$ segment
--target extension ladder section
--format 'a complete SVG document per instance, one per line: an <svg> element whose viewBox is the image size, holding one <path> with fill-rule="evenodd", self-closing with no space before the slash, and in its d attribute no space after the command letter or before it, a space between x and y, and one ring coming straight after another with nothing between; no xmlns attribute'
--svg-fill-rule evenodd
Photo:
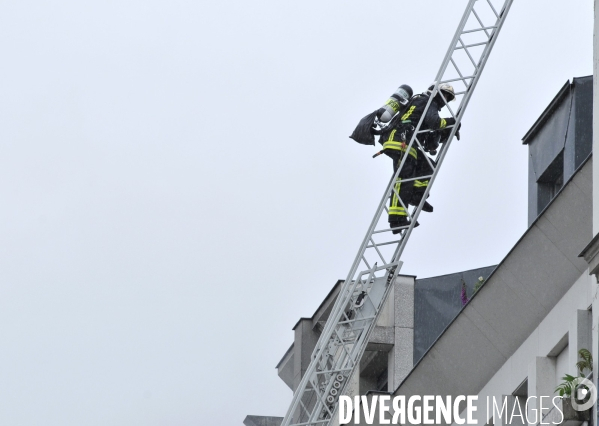
<svg viewBox="0 0 599 426"><path fill-rule="evenodd" d="M420 130L427 110L440 85L446 83L453 84L456 91L456 107L446 106L446 110L456 121L447 142L442 145L437 155L433 159L426 158L433 173L404 180L429 180L428 186L420 204L409 211L408 206L399 198L407 213L411 224L400 228L399 234L392 234L387 219L389 198L394 193L399 197L395 183L405 163L406 155L386 189L324 328L313 352L311 362L294 394L292 402L281 426L328 425L334 417L338 406L338 398L344 391L349 380L360 361L380 311L386 299L393 280L399 272L402 264L400 259L421 210L458 128L460 122L510 8L513 0L469 0L466 9L435 79L434 87L425 111L416 127L406 152L415 147L422 149L422 137L428 130Z"/></svg>

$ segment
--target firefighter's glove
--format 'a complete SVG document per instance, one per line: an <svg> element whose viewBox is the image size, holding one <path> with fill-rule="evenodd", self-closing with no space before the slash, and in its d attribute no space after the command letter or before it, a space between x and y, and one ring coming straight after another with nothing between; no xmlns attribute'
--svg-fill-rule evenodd
<svg viewBox="0 0 599 426"><path fill-rule="evenodd" d="M460 138L460 133L461 123L461 121L458 125L455 135L455 136L459 142Z"/></svg>
<svg viewBox="0 0 599 426"><path fill-rule="evenodd" d="M382 129L380 129L375 126L374 126L370 128L370 133L374 135L381 135L382 131Z"/></svg>

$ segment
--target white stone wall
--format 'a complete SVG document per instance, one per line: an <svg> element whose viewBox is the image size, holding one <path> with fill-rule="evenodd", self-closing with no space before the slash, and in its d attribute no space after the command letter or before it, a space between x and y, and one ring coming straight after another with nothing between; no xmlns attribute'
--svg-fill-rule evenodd
<svg viewBox="0 0 599 426"><path fill-rule="evenodd" d="M559 379L557 368L564 369L570 373L575 373L575 355L580 348L596 349L597 344L591 344L591 325L594 324L593 333L597 334L597 314L591 318L590 306L598 304L592 313L599 311L595 280L585 272L580 277L526 340L495 374L479 394L479 410L475 416L480 426L489 423L484 409L487 396L500 398L504 395L511 395L524 380L528 379L528 396L553 395ZM567 334L567 348L564 343ZM532 404L530 408L539 408ZM561 354L559 362L557 358Z"/></svg>
<svg viewBox="0 0 599 426"><path fill-rule="evenodd" d="M595 0L594 5L594 29L593 52L593 135L593 153L599 152L599 46L599 0ZM592 314L592 351L594 362L593 370L595 373L594 383L598 383L597 376L599 376L599 333L598 329L599 319L599 303L596 296L596 286L591 286L589 291L591 298L593 307ZM599 161L593 161L593 235L599 234ZM593 407L593 418L598 419L597 406Z"/></svg>
<svg viewBox="0 0 599 426"><path fill-rule="evenodd" d="M593 61L593 72L594 78L593 87L594 91L593 110L593 152L599 152L599 88L598 84L599 70L599 0L595 0L594 12L595 16L594 22ZM595 236L599 232L599 196L593 198L593 232ZM593 173L593 188L599 188L599 161L594 162ZM594 194L596 193L597 189L595 189Z"/></svg>

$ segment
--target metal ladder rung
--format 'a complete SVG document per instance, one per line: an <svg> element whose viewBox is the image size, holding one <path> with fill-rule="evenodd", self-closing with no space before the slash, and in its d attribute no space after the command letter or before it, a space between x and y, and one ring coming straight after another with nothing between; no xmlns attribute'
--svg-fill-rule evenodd
<svg viewBox="0 0 599 426"><path fill-rule="evenodd" d="M434 175L425 175L421 176L412 178L407 178L405 179L401 178L401 183L404 183L417 180L430 178ZM451 126L447 126L446 128L450 128L454 126L452 124Z"/></svg>
<svg viewBox="0 0 599 426"><path fill-rule="evenodd" d="M460 42L462 42L462 46L460 47L455 47L454 51L455 50L465 49L469 48L484 45L486 45L490 42L484 42L476 43L468 45L463 44L463 43L460 39Z"/></svg>
<svg viewBox="0 0 599 426"><path fill-rule="evenodd" d="M370 317L366 317L353 319L345 321L341 321L337 324L349 324L358 321L364 321L376 318L373 316Z"/></svg>
<svg viewBox="0 0 599 426"><path fill-rule="evenodd" d="M471 33L488 30L491 29L495 29L498 27L494 26L486 26L488 27L483 27L475 29L463 31L461 34L461 35Z"/></svg>
<svg viewBox="0 0 599 426"><path fill-rule="evenodd" d="M439 83L441 84L453 82L458 81L464 81L467 79L472 79L476 76L465 76L467 77L462 77L445 80L443 80Z"/></svg>
<svg viewBox="0 0 599 426"><path fill-rule="evenodd" d="M401 229L399 228L385 228L387 229L377 230L379 231L374 231L373 234L376 234L390 232L395 229Z"/></svg>
<svg viewBox="0 0 599 426"><path fill-rule="evenodd" d="M346 369L340 368L342 369L335 370L331 370L317 371L316 374L333 374L338 373L344 371L351 371L351 368L344 368Z"/></svg>
<svg viewBox="0 0 599 426"><path fill-rule="evenodd" d="M367 246L366 248L371 248L383 246L397 243L401 242L402 239L398 239L400 240L391 241L377 244Z"/></svg>

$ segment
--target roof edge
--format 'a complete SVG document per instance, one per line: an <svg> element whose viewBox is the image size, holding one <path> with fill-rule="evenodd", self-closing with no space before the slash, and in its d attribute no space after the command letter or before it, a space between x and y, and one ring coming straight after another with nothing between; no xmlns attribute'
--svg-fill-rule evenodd
<svg viewBox="0 0 599 426"><path fill-rule="evenodd" d="M494 265L484 266L461 271L454 272L450 273L423 278L417 278L416 281L420 281L437 278L446 277L452 275L461 274L474 271L480 269L493 267L495 268L499 265L497 264Z"/></svg>
<svg viewBox="0 0 599 426"><path fill-rule="evenodd" d="M598 232L582 251L578 256L579 257L584 257L595 244L599 239L599 234Z"/></svg>
<svg viewBox="0 0 599 426"><path fill-rule="evenodd" d="M528 138L529 139L533 137L539 130L541 126L557 108L566 94L570 92L569 88L573 85L568 78L566 83L562 87L557 94L541 114L532 126L527 132L522 139L522 144L526 146L529 142Z"/></svg>
<svg viewBox="0 0 599 426"><path fill-rule="evenodd" d="M293 350L295 342L293 342L283 356L276 366L275 369L278 369L279 367L283 362L286 358L289 353Z"/></svg>

